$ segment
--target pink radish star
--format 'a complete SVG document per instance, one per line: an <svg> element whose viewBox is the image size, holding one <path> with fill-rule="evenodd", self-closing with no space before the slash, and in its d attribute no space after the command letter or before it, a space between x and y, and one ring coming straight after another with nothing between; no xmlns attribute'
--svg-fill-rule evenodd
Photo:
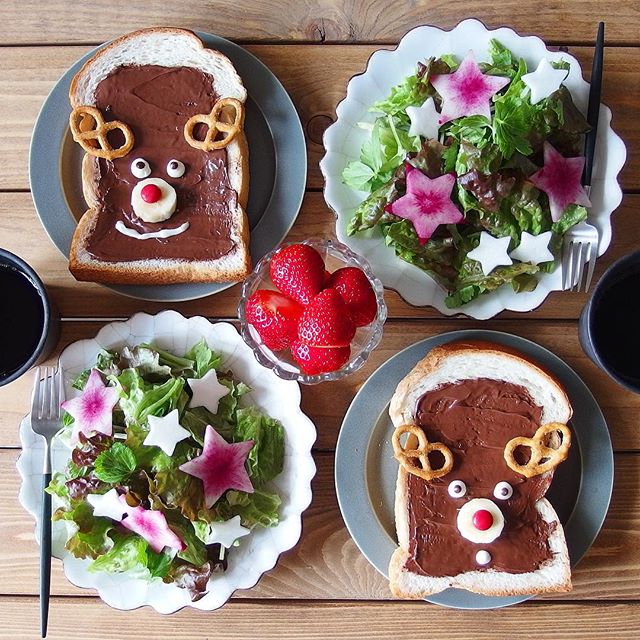
<svg viewBox="0 0 640 640"><path fill-rule="evenodd" d="M464 116L481 115L491 119L490 102L492 96L506 86L509 82L508 78L483 74L474 57L473 52L469 51L458 68L454 73L437 75L431 78L431 83L443 99L443 105L439 123L443 124L451 120Z"/></svg>
<svg viewBox="0 0 640 640"><path fill-rule="evenodd" d="M554 222L560 219L568 205L573 204L591 206L591 202L581 183L581 178L585 161L585 157L564 158L551 144L544 142L544 166L537 172L530 177L531 182L538 188L547 194L549 201L552 219Z"/></svg>
<svg viewBox="0 0 640 640"><path fill-rule="evenodd" d="M397 216L412 222L421 244L425 244L439 225L444 224L462 222L463 215L450 198L451 192L455 183L455 174L446 174L433 180L411 165L406 164L406 194L394 202L387 206L387 210Z"/></svg>
<svg viewBox="0 0 640 640"><path fill-rule="evenodd" d="M182 464L179 468L186 473L202 480L204 488L205 505L209 508L229 489L234 489L250 493L254 491L251 481L245 468L245 462L248 454L254 444L252 440L236 443L227 443L212 426L208 425L206 429L203 450L200 456Z"/></svg>
<svg viewBox="0 0 640 640"><path fill-rule="evenodd" d="M61 408L68 412L74 419L73 428L71 439L72 444L77 443L80 432L88 437L94 432L110 436L113 432L112 415L113 407L118 403L118 392L116 388L104 385L101 375L98 370L92 369L86 384L80 396L73 398L62 403Z"/></svg>
<svg viewBox="0 0 640 640"><path fill-rule="evenodd" d="M147 510L140 506L136 507L130 507L126 502L124 495L119 497L126 509L126 516L121 522L122 526L139 535L146 540L155 552L160 553L166 547L183 551L186 547L185 543L170 529L167 523L165 515L161 511L153 510Z"/></svg>

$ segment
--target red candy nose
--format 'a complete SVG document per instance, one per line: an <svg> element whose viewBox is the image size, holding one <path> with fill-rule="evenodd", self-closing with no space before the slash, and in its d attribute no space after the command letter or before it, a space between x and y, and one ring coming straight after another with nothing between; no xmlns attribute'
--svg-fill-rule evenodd
<svg viewBox="0 0 640 640"><path fill-rule="evenodd" d="M482 509L477 511L473 514L472 521L473 525L480 531L485 531L489 529L493 524L493 517L491 513L486 510Z"/></svg>
<svg viewBox="0 0 640 640"><path fill-rule="evenodd" d="M143 187L140 192L141 198L147 203L154 203L159 201L162 197L162 191L157 185L153 184L148 184Z"/></svg>

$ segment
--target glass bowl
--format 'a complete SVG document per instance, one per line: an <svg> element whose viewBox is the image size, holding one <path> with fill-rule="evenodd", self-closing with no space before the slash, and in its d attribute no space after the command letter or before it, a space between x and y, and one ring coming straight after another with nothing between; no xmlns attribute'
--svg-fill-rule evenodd
<svg viewBox="0 0 640 640"><path fill-rule="evenodd" d="M387 309L384 299L384 291L382 283L375 275L366 259L350 250L346 245L327 239L312 238L299 243L290 243L284 244L267 254L258 262L250 276L244 281L238 308L242 337L251 349L259 363L272 370L280 377L287 380L295 380L304 384L316 384L321 382L338 380L356 371L363 366L372 351L379 343L382 336L384 323L387 317ZM287 350L275 352L265 346L256 330L246 321L245 302L258 289L276 289L271 281L269 271L270 260L277 251L290 244L306 244L316 249L323 258L327 271L333 272L340 268L350 266L359 268L364 272L375 292L377 304L377 314L373 322L364 327L358 327L351 343L351 355L346 364L336 371L313 375L305 374Z"/></svg>

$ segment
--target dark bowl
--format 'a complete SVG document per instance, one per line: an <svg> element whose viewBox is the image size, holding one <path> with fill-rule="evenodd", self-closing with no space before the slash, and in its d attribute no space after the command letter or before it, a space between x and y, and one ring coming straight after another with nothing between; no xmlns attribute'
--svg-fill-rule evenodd
<svg viewBox="0 0 640 640"><path fill-rule="evenodd" d="M43 320L38 341L35 347L18 367L6 372L0 372L0 386L6 385L21 376L30 369L46 359L51 353L57 343L59 335L59 317L42 281L35 271L23 259L8 251L0 248L0 266L12 268L21 273L25 278L25 283L30 284L39 296L43 309ZM5 292L0 292L3 298L2 304L10 306L12 301L5 298Z"/></svg>
<svg viewBox="0 0 640 640"><path fill-rule="evenodd" d="M614 367L602 344L601 334L604 329L598 328L596 320L601 310L602 305L607 303L607 295L615 285L632 275L637 276L636 280L640 278L640 249L621 258L612 264L601 277L581 314L579 324L579 337L581 345L587 356L613 379L622 386L636 393L640 393L640 367L635 374L620 371ZM629 301L636 300L640 292L636 290L629 290ZM621 331L623 327L617 326L609 329L615 331ZM634 349L633 345L629 344L629 348Z"/></svg>

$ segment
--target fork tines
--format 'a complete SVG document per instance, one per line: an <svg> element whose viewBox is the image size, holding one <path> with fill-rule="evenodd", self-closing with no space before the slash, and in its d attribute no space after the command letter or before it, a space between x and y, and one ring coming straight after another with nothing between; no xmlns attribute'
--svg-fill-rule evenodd
<svg viewBox="0 0 640 640"><path fill-rule="evenodd" d="M573 292L587 291L590 286L595 268L597 253L597 248L591 241L572 241L569 245L568 250L563 257L562 274L563 272L563 290L570 290ZM585 278L585 266L587 266L586 273Z"/></svg>

